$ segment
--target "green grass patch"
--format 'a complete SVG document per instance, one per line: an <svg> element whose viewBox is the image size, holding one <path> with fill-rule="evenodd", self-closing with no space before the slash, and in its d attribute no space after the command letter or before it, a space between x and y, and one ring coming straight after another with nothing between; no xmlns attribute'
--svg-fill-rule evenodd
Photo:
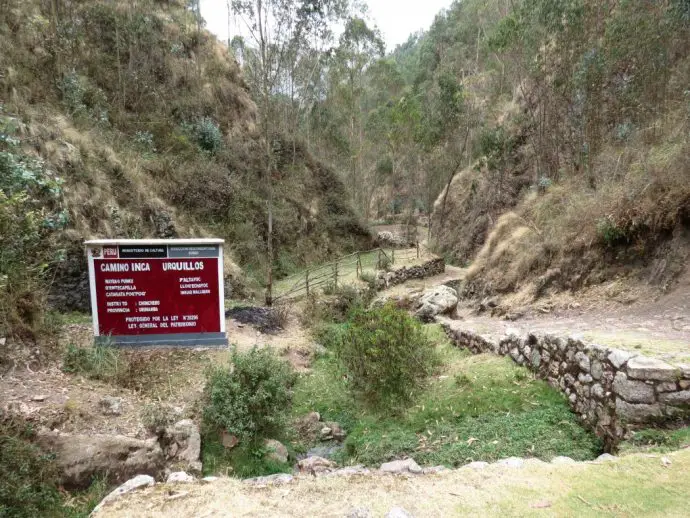
<svg viewBox="0 0 690 518"><path fill-rule="evenodd" d="M534 457L548 460L557 455L566 455L579 460L593 458L601 452L602 445L598 439L579 425L575 416L569 409L564 396L533 376L529 371L504 358L488 355L473 356L450 345L439 325L425 326L428 337L436 343L443 367L414 398L406 410L396 415L383 411L376 411L359 403L352 397L339 365L331 354L316 361L311 374L301 377L294 390L293 416L298 416L317 410L324 420L337 421L349 432L339 462L373 465L406 455L425 465L440 464L455 466L474 460L491 461L511 456Z"/></svg>
<svg viewBox="0 0 690 518"><path fill-rule="evenodd" d="M690 447L690 427L687 426L673 430L652 428L634 431L630 439L620 444L619 448L621 453L634 453L642 451L651 452L658 452L662 453Z"/></svg>
<svg viewBox="0 0 690 518"><path fill-rule="evenodd" d="M201 453L204 475L218 475L233 476L244 478L269 475L279 473L290 473L293 466L289 463L277 463L265 457L266 452L261 443L253 442L242 443L231 449L226 449L222 444L220 436L216 433L205 431L202 440L202 449Z"/></svg>

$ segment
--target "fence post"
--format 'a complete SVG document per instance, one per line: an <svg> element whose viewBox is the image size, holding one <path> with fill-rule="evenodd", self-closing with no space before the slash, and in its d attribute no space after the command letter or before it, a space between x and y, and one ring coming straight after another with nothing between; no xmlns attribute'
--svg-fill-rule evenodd
<svg viewBox="0 0 690 518"><path fill-rule="evenodd" d="M416 243L416 247L417 259L421 258L420 257L420 249L419 240L417 240Z"/></svg>
<svg viewBox="0 0 690 518"><path fill-rule="evenodd" d="M337 291L338 285L338 260L336 260L334 266L334 282L335 288Z"/></svg>
<svg viewBox="0 0 690 518"><path fill-rule="evenodd" d="M306 270L305 274L306 292L306 293L308 297L310 293L309 284L309 270Z"/></svg>
<svg viewBox="0 0 690 518"><path fill-rule="evenodd" d="M381 268L381 251L380 247L377 251L377 270L380 270Z"/></svg>
<svg viewBox="0 0 690 518"><path fill-rule="evenodd" d="M361 253L357 252L357 258L356 271L357 279L360 279L362 271L361 270L361 261L360 254Z"/></svg>
<svg viewBox="0 0 690 518"><path fill-rule="evenodd" d="M391 251L391 264L395 264L395 250L394 247Z"/></svg>

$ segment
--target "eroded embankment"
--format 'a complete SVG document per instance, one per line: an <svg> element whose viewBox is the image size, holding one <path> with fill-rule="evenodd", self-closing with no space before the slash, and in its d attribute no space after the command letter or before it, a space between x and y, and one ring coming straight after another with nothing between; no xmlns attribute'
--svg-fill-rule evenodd
<svg viewBox="0 0 690 518"><path fill-rule="evenodd" d="M477 334L459 322L442 318L441 323L451 340L457 345L468 349L475 353L491 353L511 357L516 363L526 366L552 386L563 391L568 397L571 408L581 417L582 421L604 439L608 448L613 447L625 434L628 429L637 425L654 423L690 415L690 365L682 364L672 365L663 361L629 352L583 341L574 337L560 337L549 334L528 333L525 337L514 332L500 338Z"/></svg>

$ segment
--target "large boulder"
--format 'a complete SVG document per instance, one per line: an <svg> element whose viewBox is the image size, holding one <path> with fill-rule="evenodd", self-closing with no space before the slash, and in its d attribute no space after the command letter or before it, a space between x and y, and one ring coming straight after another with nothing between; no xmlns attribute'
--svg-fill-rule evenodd
<svg viewBox="0 0 690 518"><path fill-rule="evenodd" d="M283 464L287 463L288 459L289 453L287 449L281 442L272 439L264 440L264 447L266 451L265 455L267 459L277 463Z"/></svg>
<svg viewBox="0 0 690 518"><path fill-rule="evenodd" d="M37 441L41 448L55 454L59 469L62 474L62 484L68 488L87 488L95 477L105 477L112 483L122 483L137 475L144 474L158 477L164 470L164 455L157 439L141 440L123 436L107 435L74 435L44 430L37 433Z"/></svg>
<svg viewBox="0 0 690 518"><path fill-rule="evenodd" d="M426 291L419 300L416 316L425 321L431 320L437 315L451 313L457 308L458 300L457 290L444 285L442 285Z"/></svg>
<svg viewBox="0 0 690 518"><path fill-rule="evenodd" d="M199 474L202 470L202 464L200 460L201 446L201 441L199 429L195 423L190 419L186 419L178 422L172 426L167 428L161 441L164 444L165 456L169 464L173 465L177 470L190 472Z"/></svg>

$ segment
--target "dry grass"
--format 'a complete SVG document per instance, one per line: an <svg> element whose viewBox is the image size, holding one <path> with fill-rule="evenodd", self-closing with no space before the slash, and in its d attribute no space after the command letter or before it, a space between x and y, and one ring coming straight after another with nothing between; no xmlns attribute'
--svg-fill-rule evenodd
<svg viewBox="0 0 690 518"><path fill-rule="evenodd" d="M417 517L462 516L651 516L678 517L687 515L687 494L690 489L690 479L685 475L690 466L690 449L666 455L671 465L663 466L659 455L632 455L611 463L585 463L569 466L556 466L530 460L523 469L503 468L495 465L479 472L467 468L434 476L412 477L368 476L317 478L306 477L293 484L278 487L254 488L234 479L223 479L212 484L188 486L178 489L162 485L126 496L95 515L101 518L132 516L133 510L141 517L176 516L270 516L274 517L307 516L341 517L358 507L371 509L373 516L382 516L394 506L401 506Z"/></svg>

